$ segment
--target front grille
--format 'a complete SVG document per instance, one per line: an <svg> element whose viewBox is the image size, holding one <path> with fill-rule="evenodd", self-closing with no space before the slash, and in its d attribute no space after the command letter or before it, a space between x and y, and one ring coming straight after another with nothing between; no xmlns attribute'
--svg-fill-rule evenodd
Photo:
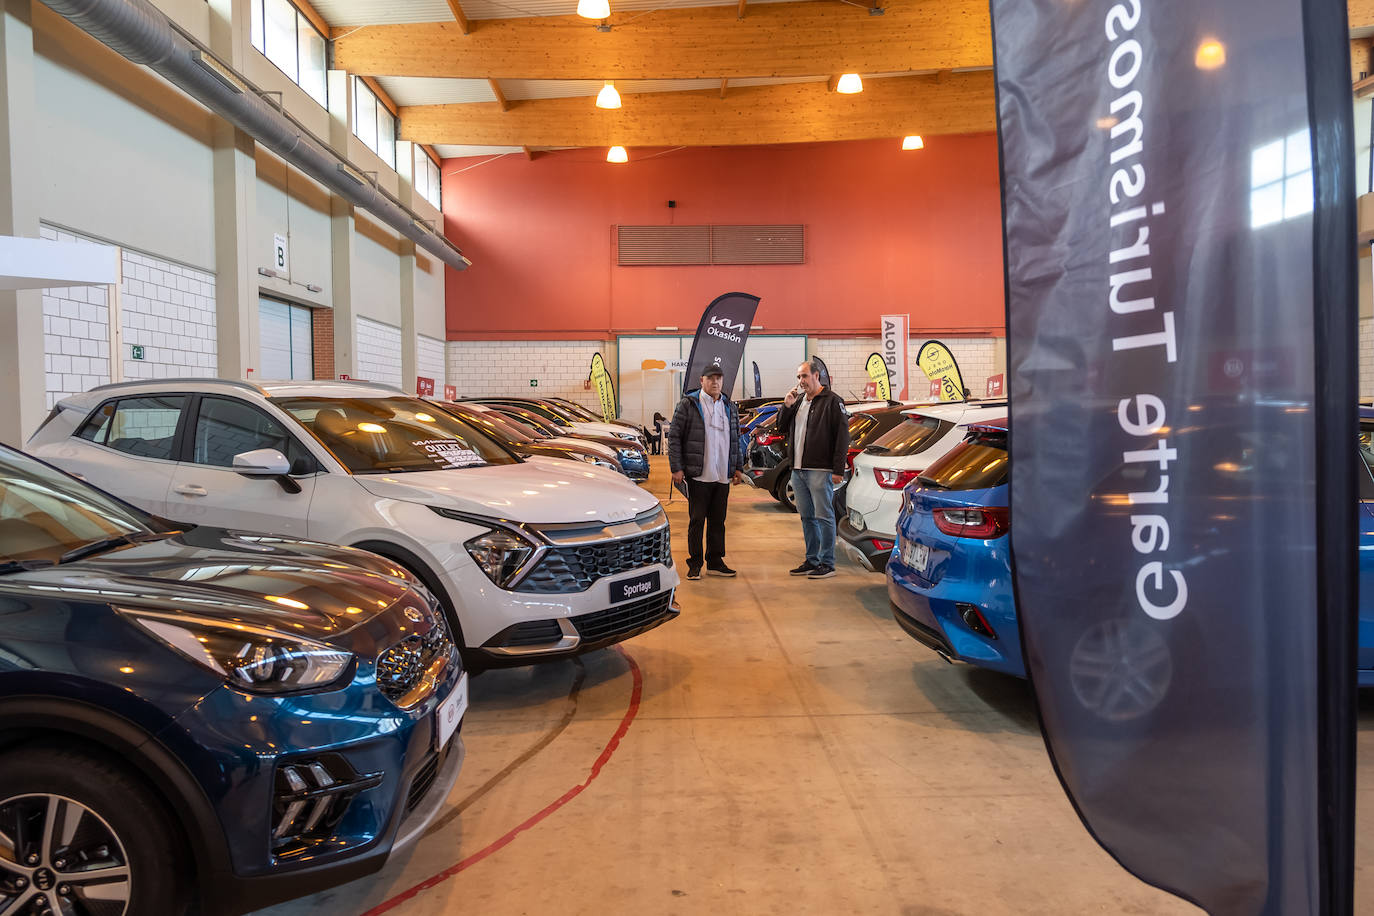
<svg viewBox="0 0 1374 916"><path fill-rule="evenodd" d="M636 601L626 603L604 610L572 617L571 620L576 627L584 643L594 642L626 636L634 631L656 625L671 615L672 591L665 591L660 594Z"/></svg>
<svg viewBox="0 0 1374 916"><path fill-rule="evenodd" d="M583 592L600 579L659 563L671 566L670 533L667 526L659 530L646 534L583 545L549 548L534 568L513 590L519 592L550 593Z"/></svg>
<svg viewBox="0 0 1374 916"><path fill-rule="evenodd" d="M453 645L441 613L430 610L431 627L423 634L412 634L381 654L376 661L377 684L383 694L403 708L408 708L423 699L425 694L416 692L424 683L426 673L436 661L448 659L452 652Z"/></svg>
<svg viewBox="0 0 1374 916"><path fill-rule="evenodd" d="M426 795L438 774L441 760L439 752L430 752L426 759L412 781L407 796L405 811L408 813L413 810Z"/></svg>

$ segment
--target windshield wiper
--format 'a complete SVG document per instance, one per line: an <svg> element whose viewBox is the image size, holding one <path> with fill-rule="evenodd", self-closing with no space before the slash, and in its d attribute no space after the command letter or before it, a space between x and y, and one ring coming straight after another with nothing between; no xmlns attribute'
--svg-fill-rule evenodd
<svg viewBox="0 0 1374 916"><path fill-rule="evenodd" d="M58 563L63 564L71 562L122 546L135 544L170 536L166 534L159 534L154 531L144 533L134 533L100 539L70 550L59 557Z"/></svg>
<svg viewBox="0 0 1374 916"><path fill-rule="evenodd" d="M871 454L880 454L890 452L891 448L888 446L878 444L874 444L866 447L864 451Z"/></svg>
<svg viewBox="0 0 1374 916"><path fill-rule="evenodd" d="M938 481L923 475L918 475L917 482L924 486L939 489L949 490L950 487Z"/></svg>
<svg viewBox="0 0 1374 916"><path fill-rule="evenodd" d="M16 572L25 571L47 567L54 565L53 561L42 559L29 559L27 560L9 561L4 563L0 563L0 575Z"/></svg>

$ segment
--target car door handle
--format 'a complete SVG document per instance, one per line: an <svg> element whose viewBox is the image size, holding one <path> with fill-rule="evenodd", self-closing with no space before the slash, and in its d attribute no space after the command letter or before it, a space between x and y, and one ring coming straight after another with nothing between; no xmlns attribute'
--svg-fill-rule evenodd
<svg viewBox="0 0 1374 916"><path fill-rule="evenodd" d="M173 488L174 492L189 497L202 497L208 495L208 491L204 487L197 485L181 485Z"/></svg>

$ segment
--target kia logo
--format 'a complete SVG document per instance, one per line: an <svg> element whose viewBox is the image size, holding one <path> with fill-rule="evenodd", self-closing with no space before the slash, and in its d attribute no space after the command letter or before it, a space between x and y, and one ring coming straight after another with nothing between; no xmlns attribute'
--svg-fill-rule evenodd
<svg viewBox="0 0 1374 916"><path fill-rule="evenodd" d="M743 332L745 329L745 324L732 322L728 318L722 317L715 317L711 319L711 324L721 326L737 332Z"/></svg>
<svg viewBox="0 0 1374 916"><path fill-rule="evenodd" d="M404 614L407 619L413 622L418 623L422 621L423 617L420 611L413 607L408 607L404 609Z"/></svg>

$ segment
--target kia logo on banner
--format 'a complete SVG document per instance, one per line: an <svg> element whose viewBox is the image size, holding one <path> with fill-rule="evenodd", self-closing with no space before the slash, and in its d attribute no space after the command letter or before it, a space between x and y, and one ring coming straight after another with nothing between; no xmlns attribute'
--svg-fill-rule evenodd
<svg viewBox="0 0 1374 916"><path fill-rule="evenodd" d="M435 381L433 378L417 377L417 395L422 397L433 396L435 392Z"/></svg>
<svg viewBox="0 0 1374 916"><path fill-rule="evenodd" d="M902 400L908 398L907 350L909 315L884 315L880 317L881 327L881 354L888 367L891 391L893 399Z"/></svg>
<svg viewBox="0 0 1374 916"><path fill-rule="evenodd" d="M700 386L700 377L707 366L719 365L723 374L723 391L733 391L737 374L741 364L748 335L759 301L758 297L735 291L718 297L707 306L699 323L692 345L683 382L683 393L696 389Z"/></svg>

